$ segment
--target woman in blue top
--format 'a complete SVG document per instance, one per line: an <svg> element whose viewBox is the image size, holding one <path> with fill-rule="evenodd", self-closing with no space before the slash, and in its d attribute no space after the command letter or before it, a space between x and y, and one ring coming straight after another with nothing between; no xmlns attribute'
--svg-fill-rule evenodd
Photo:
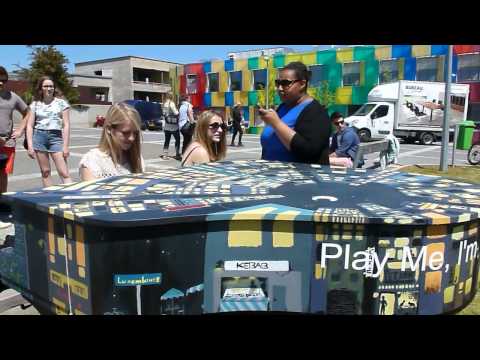
<svg viewBox="0 0 480 360"><path fill-rule="evenodd" d="M279 78L274 81L282 102L277 110L259 108L259 114L266 125L261 135L262 159L293 162L312 163L329 165L329 140L331 128L327 110L319 103L307 94L308 83L310 76L310 72L302 62L292 62L279 71Z"/></svg>

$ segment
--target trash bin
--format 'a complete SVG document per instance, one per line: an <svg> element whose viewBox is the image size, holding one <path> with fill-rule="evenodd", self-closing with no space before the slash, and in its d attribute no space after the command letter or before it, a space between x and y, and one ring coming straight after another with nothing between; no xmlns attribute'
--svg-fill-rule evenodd
<svg viewBox="0 0 480 360"><path fill-rule="evenodd" d="M475 128L475 124L473 121L467 120L457 125L459 126L459 130L456 147L458 149L464 150L468 150L470 147L472 143L472 138L473 132Z"/></svg>

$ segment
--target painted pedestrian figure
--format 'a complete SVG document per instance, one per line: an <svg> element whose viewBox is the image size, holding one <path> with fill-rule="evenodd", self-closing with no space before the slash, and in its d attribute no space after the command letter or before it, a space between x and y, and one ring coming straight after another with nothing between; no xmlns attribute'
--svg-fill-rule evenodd
<svg viewBox="0 0 480 360"><path fill-rule="evenodd" d="M380 302L381 307L380 308L380 315L385 315L385 311L388 303L386 300L384 295L382 295Z"/></svg>

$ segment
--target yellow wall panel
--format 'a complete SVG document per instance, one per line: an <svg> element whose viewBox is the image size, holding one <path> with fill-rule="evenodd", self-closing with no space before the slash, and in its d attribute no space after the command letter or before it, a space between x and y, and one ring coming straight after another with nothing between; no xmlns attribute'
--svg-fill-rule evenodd
<svg viewBox="0 0 480 360"><path fill-rule="evenodd" d="M223 71L220 71L219 74L219 92L224 92L228 91L228 73ZM212 98L213 96L214 92L213 94L212 92Z"/></svg>
<svg viewBox="0 0 480 360"><path fill-rule="evenodd" d="M302 54L292 53L290 54L285 55L285 65L286 65L291 62L298 61L302 61Z"/></svg>
<svg viewBox="0 0 480 360"><path fill-rule="evenodd" d="M239 59L234 61L234 70L237 71L244 71L248 70L248 59Z"/></svg>
<svg viewBox="0 0 480 360"><path fill-rule="evenodd" d="M353 48L349 48L345 49L341 49L336 51L336 61L339 63L352 62L353 60Z"/></svg>
<svg viewBox="0 0 480 360"><path fill-rule="evenodd" d="M234 105L240 102L241 104L241 97L240 93L241 93L240 91L237 91L233 92L233 105Z"/></svg>
<svg viewBox="0 0 480 360"><path fill-rule="evenodd" d="M311 65L316 64L316 52L310 52L302 55L302 62L306 65Z"/></svg>
<svg viewBox="0 0 480 360"><path fill-rule="evenodd" d="M250 106L249 109L249 126L254 126L255 124L255 108L252 106Z"/></svg>
<svg viewBox="0 0 480 360"><path fill-rule="evenodd" d="M212 72L224 72L224 62L222 59L221 61L217 61L211 62L211 68Z"/></svg>
<svg viewBox="0 0 480 360"><path fill-rule="evenodd" d="M228 247L260 247L262 244L262 236L261 221L256 220L240 221L231 220L229 226L228 239Z"/></svg>
<svg viewBox="0 0 480 360"><path fill-rule="evenodd" d="M65 238L61 237L57 237L57 241L58 251L59 255L64 256L66 255L66 242Z"/></svg>
<svg viewBox="0 0 480 360"><path fill-rule="evenodd" d="M224 107L225 105L225 93L223 92L217 92L215 93L211 93L211 100L212 106L217 107Z"/></svg>
<svg viewBox="0 0 480 360"><path fill-rule="evenodd" d="M340 87L336 89L336 104L351 104L352 96L352 87L350 86L346 86L344 87Z"/></svg>
<svg viewBox="0 0 480 360"><path fill-rule="evenodd" d="M243 107L244 106L248 106L248 91L242 91L240 92L239 93L239 100Z"/></svg>
<svg viewBox="0 0 480 360"><path fill-rule="evenodd" d="M454 290L455 286L449 286L451 287L447 287L444 291L444 303L447 304L453 302L454 296Z"/></svg>
<svg viewBox="0 0 480 360"><path fill-rule="evenodd" d="M378 60L388 59L392 58L392 49L391 45L386 45L388 46L380 46L375 48L375 58Z"/></svg>
<svg viewBox="0 0 480 360"><path fill-rule="evenodd" d="M250 91L252 86L252 72L248 70L242 70L242 90L245 91Z"/></svg>
<svg viewBox="0 0 480 360"><path fill-rule="evenodd" d="M275 221L273 224L272 234L273 242L273 247L293 247L294 243L294 223L291 221Z"/></svg>
<svg viewBox="0 0 480 360"><path fill-rule="evenodd" d="M431 55L431 45L412 45L412 57L416 57L429 56Z"/></svg>
<svg viewBox="0 0 480 360"><path fill-rule="evenodd" d="M84 234L84 230L83 226L81 226L77 224L76 226L75 224L75 238L76 254L77 264L81 266L85 267L85 255Z"/></svg>

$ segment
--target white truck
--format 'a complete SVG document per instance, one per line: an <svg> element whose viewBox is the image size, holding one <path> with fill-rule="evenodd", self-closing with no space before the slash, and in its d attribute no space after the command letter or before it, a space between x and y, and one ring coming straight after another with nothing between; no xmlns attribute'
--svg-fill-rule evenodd
<svg viewBox="0 0 480 360"><path fill-rule="evenodd" d="M368 102L360 107L353 115L346 118L346 123L357 128L362 141L385 138L389 133L399 138L403 138L405 142L410 143L419 140L421 144L430 144L441 139L445 98L445 83L412 81L401 80L401 81L376 86L368 93ZM468 106L469 85L461 84L451 84L451 108L449 120L450 134L453 134L455 125L465 120Z"/></svg>

